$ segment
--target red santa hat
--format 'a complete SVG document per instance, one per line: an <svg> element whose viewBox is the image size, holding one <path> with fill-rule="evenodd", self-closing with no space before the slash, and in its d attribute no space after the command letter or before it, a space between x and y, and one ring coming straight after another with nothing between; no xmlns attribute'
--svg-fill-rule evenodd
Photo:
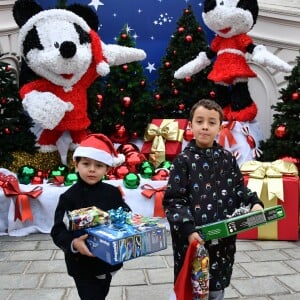
<svg viewBox="0 0 300 300"><path fill-rule="evenodd" d="M105 57L103 55L103 51L100 37L99 36L94 30L90 30L89 34L91 39L91 48L93 56L94 61L95 59L96 66L96 70L98 74L102 76L106 76L109 72L110 70L109 65L106 61Z"/></svg>
<svg viewBox="0 0 300 300"><path fill-rule="evenodd" d="M125 156L122 154L118 154L114 147L114 146L110 139L106 136L102 134L92 134L87 136L87 138L81 142L79 146L75 150L73 155L73 159L76 159L76 157L85 157L99 161L109 166L115 167L122 164L125 160Z"/></svg>

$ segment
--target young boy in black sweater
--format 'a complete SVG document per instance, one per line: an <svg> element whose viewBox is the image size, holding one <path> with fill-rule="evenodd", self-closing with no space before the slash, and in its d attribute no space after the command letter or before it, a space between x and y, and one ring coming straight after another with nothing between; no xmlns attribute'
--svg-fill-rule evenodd
<svg viewBox="0 0 300 300"><path fill-rule="evenodd" d="M78 173L78 181L65 192L61 195L55 212L54 225L51 231L51 235L55 244L64 251L65 258L68 274L73 277L81 300L104 300L108 294L112 277L112 273L120 269L123 264L118 264L113 266L92 255L85 242L88 236L87 233L78 237L72 231L68 231L63 220L66 211L70 211L91 206L95 206L104 211L121 207L130 212L129 206L124 201L118 188L102 181L103 176L108 172L109 168L121 164L124 160L124 156L117 153L111 141L105 135L99 134L94 134L88 136L76 149L73 155L75 166Z"/></svg>
<svg viewBox="0 0 300 300"><path fill-rule="evenodd" d="M244 180L234 156L214 141L221 128L223 117L223 110L216 102L204 99L196 103L191 109L189 124L194 135L194 139L186 147L173 161L163 203L170 226L174 258L174 283L183 265L188 245L196 241L203 245L204 242L195 228L198 226L226 219L227 215L231 215L235 210L243 205L250 205L252 211L263 209L263 204L259 198L244 185ZM229 286L230 282L236 249L236 236L205 242L205 247L208 249L210 260L209 300L224 300L224 289Z"/></svg>

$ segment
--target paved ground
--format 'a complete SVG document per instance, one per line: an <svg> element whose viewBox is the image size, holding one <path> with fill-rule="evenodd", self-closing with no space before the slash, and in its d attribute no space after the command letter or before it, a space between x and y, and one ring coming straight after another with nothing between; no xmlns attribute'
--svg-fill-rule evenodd
<svg viewBox="0 0 300 300"><path fill-rule="evenodd" d="M53 243L48 234L33 234L26 237L16 237L0 236L0 300L18 300L23 299L38 300L79 300L72 278L67 276L62 253ZM232 282L230 287L226 291L226 299L250 299L263 300L268 299L279 300L300 300L300 240L295 242L277 241L238 241L238 249ZM170 245L170 237L168 236L169 248L151 255L126 262L123 269L114 276L108 300L168 300L169 294L172 288L173 265L172 252Z"/></svg>

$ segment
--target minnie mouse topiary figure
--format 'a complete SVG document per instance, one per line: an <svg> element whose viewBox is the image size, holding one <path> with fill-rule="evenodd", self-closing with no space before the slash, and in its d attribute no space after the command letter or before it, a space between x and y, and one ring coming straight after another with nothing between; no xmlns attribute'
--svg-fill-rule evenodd
<svg viewBox="0 0 300 300"><path fill-rule="evenodd" d="M256 73L247 65L246 53L252 54L252 60L258 64L265 66L271 67L279 71L290 72L293 68L282 60L268 51L263 45L255 45L252 39L247 34L255 24L257 19L259 8L256 0L205 0L202 15L204 23L216 34L212 41L210 46L206 52L200 52L197 57L180 68L175 72L174 77L178 79L182 79L188 76L192 76L211 64L214 59L211 72L209 73L208 78L217 84L216 101L223 107L225 119L229 121L235 120L240 122L253 120L257 114L257 107L250 95L248 87L248 78L256 77Z"/></svg>

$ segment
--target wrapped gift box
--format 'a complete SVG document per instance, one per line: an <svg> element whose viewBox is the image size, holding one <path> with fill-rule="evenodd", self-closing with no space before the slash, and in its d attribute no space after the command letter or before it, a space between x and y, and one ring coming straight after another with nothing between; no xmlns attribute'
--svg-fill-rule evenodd
<svg viewBox="0 0 300 300"><path fill-rule="evenodd" d="M157 166L165 160L173 160L177 154L181 152L184 132L188 124L188 119L153 119L147 128L144 137L144 142L141 151L148 159L154 162L155 166Z"/></svg>
<svg viewBox="0 0 300 300"><path fill-rule="evenodd" d="M200 226L199 225L196 229L201 232L201 234L207 242L209 240L222 238L234 235L240 232L243 232L255 227L261 226L268 223L274 222L285 217L285 213L282 206L278 205L273 207L268 208L262 211L258 211L252 212L239 216L234 217L220 221Z"/></svg>
<svg viewBox="0 0 300 300"><path fill-rule="evenodd" d="M134 225L123 224L122 226L114 224L109 225L104 225L86 229L86 231L89 235L87 240L87 244L91 252L96 256L110 264L113 265L158 251L168 248L167 247L166 227L159 225L150 225L144 224L138 225Z"/></svg>
<svg viewBox="0 0 300 300"><path fill-rule="evenodd" d="M277 178L273 177L261 179L263 181L261 194L259 195L264 204L265 208L279 204L283 206L286 216L284 219L268 224L259 227L237 235L239 239L245 239L272 240L298 240L299 236L299 178L297 175L297 169L295 165L295 171L282 172L282 178ZM272 193L272 189L277 190L281 182L283 187L283 196L281 200L280 197L274 197L270 200L269 194ZM253 190L253 184L249 185L250 176L245 174L244 178L247 185ZM274 179L279 180L275 186L271 187L268 183L269 179L274 180ZM285 163L278 161L273 162L280 165ZM281 169L277 165L276 169ZM258 177L256 180L260 180ZM243 169L242 165L241 169Z"/></svg>
<svg viewBox="0 0 300 300"><path fill-rule="evenodd" d="M80 230L86 228L91 227L102 224L108 224L109 220L109 214L106 212L100 209L95 206L90 206L92 207L88 207L74 210L66 212L63 220L68 230Z"/></svg>

